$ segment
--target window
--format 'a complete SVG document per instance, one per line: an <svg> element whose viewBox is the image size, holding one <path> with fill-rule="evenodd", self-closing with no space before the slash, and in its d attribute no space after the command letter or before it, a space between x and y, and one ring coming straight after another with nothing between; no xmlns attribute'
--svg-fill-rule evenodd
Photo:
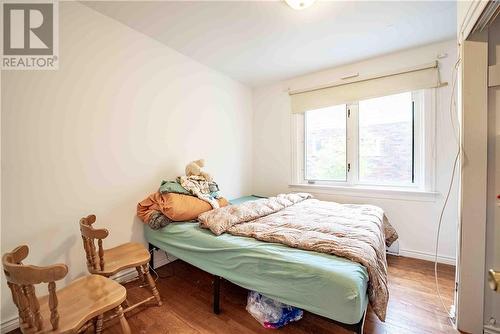
<svg viewBox="0 0 500 334"><path fill-rule="evenodd" d="M359 183L388 184L403 184L408 185L414 183L414 130L413 125L414 113L412 93L405 93L360 101L358 107L359 131Z"/></svg>
<svg viewBox="0 0 500 334"><path fill-rule="evenodd" d="M421 90L368 99L309 111L296 115L296 161L295 173L299 183L352 186L373 186L417 188L424 191L430 189L431 167L430 161L432 146L432 133L431 100L433 96L431 90Z"/></svg>
<svg viewBox="0 0 500 334"><path fill-rule="evenodd" d="M311 180L325 180L346 181L347 173L347 137L346 133L347 127L347 122L346 105L340 105L306 112L305 140L306 164L306 179Z"/></svg>

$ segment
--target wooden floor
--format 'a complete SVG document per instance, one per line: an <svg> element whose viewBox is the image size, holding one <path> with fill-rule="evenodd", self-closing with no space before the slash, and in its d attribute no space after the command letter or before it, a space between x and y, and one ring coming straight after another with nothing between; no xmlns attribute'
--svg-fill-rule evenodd
<svg viewBox="0 0 500 334"><path fill-rule="evenodd" d="M226 334L264 333L269 334L271 330L264 328L245 311L247 291L224 280L221 287L221 312L218 316L212 313L212 276L184 262L178 260L158 269L160 277L157 283L163 302L163 307L153 306L145 308L127 316L133 333L149 333L153 334L176 333L209 333ZM459 333L452 328L435 294L433 263L425 261L400 257L388 256L390 299L385 323L380 322L370 309L367 315L364 333L436 333ZM306 312L304 318L279 330L280 333L304 334L308 333L327 334L331 333L340 334L350 332L326 319ZM451 305L455 270L453 266L439 265L441 290L447 306ZM135 282L127 284L131 301L149 294L147 288L141 288ZM120 333L119 325L108 323L104 333Z"/></svg>

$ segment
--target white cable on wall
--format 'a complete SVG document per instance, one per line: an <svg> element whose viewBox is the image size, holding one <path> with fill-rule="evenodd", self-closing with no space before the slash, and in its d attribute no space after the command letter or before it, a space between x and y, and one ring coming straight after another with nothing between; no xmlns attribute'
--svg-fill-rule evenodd
<svg viewBox="0 0 500 334"><path fill-rule="evenodd" d="M460 54L458 59L454 66L452 74L452 89L450 101L449 115L457 145L457 152L454 160L451 177L444 202L440 212L436 236L435 249L434 270L435 282L437 294L444 310L450 320L453 316L446 307L441 294L438 279L438 273L437 269L438 265L438 254L440 235L443 217L447 206L455 178L457 166L461 152L460 133L460 125L455 129L454 114L454 110L456 111L455 93L456 85L458 78L458 68L461 61Z"/></svg>

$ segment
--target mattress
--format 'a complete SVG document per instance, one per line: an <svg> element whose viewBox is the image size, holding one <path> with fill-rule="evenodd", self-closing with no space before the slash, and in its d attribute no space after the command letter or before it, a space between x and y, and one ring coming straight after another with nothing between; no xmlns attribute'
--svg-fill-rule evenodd
<svg viewBox="0 0 500 334"><path fill-rule="evenodd" d="M252 238L234 236L227 234L216 236L208 230L200 228L198 223L173 223L160 230L152 230L145 224L145 236L148 242L184 261L212 274L220 276L244 288L256 291L279 301L346 324L354 324L360 322L368 301L367 293L368 275L366 269L360 264L336 256L292 248L280 244L263 242ZM256 197L249 196L230 201L234 204L256 199Z"/></svg>

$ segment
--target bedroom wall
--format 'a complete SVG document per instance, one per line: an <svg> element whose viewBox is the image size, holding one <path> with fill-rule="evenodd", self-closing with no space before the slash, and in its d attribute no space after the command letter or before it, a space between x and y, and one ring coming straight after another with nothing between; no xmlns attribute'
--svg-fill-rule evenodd
<svg viewBox="0 0 500 334"><path fill-rule="evenodd" d="M431 197L407 196L401 198L396 195L386 195L338 192L332 191L325 192L312 189L304 189L290 188L291 176L291 134L290 99L286 90L313 87L327 83L338 81L340 77L348 73L358 72L362 75L375 74L397 69L428 63L436 59L438 54L447 53L448 57L439 60L441 79L451 84L452 68L456 60L456 50L455 41L447 41L380 57L303 76L255 88L253 97L254 109L254 162L253 166L254 194L271 195L294 190L312 192L317 198L345 203L367 203L377 205L383 208L400 236L399 245L401 255L432 260L435 247L434 242L439 214L450 180L452 166L457 148L449 115L449 107L451 90L450 85L437 89L436 122L436 166L435 191L439 193L436 198ZM457 182L455 182L444 218L439 249L439 261L454 264L456 255L457 225Z"/></svg>
<svg viewBox="0 0 500 334"><path fill-rule="evenodd" d="M129 241L143 241L142 224L135 216L136 204L159 186L161 179L171 179L183 173L185 163L198 158L206 158L207 167L228 199L251 193L252 119L251 89L180 54L152 39L79 3L60 2L60 68L56 71L2 71L1 76L1 160L2 164L1 177L1 253L6 252L21 244L28 244L32 250L27 262L42 265L62 262L69 265L69 275L59 286L86 273L86 265L78 227L79 218L90 213L97 214L99 224L110 229L110 236L105 242L105 248ZM6 326L17 314L2 275L1 322Z"/></svg>

